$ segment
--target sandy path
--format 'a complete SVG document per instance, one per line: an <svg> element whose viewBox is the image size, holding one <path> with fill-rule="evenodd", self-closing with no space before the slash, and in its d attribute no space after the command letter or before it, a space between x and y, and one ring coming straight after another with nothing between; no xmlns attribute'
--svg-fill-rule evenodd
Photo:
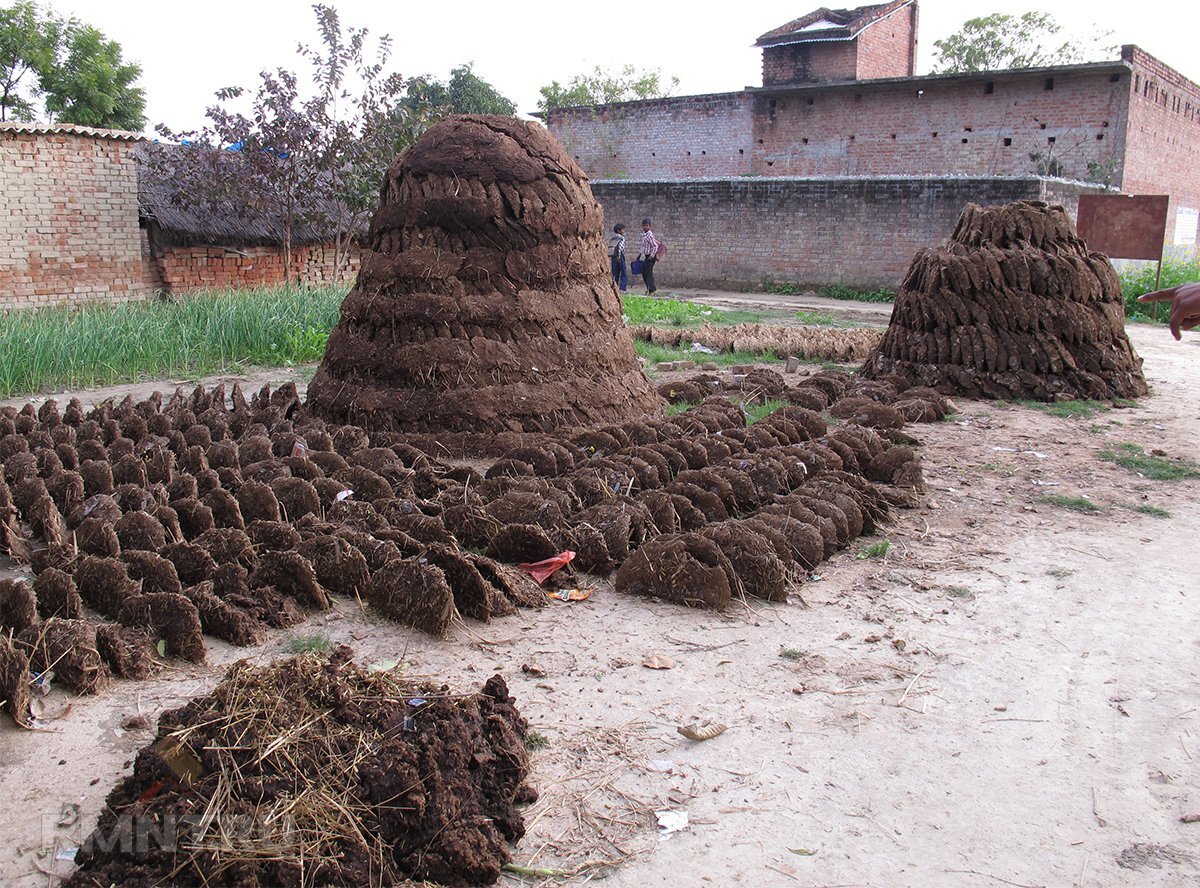
<svg viewBox="0 0 1200 888"><path fill-rule="evenodd" d="M531 830L515 851L516 862L579 870L578 885L604 861L607 885L646 888L659 885L1166 886L1200 884L1199 824L1182 824L1179 816L1200 811L1200 632L1194 527L1200 526L1200 481L1149 482L1096 457L1102 447L1129 442L1200 460L1200 335L1176 345L1162 329L1134 327L1131 333L1156 392L1137 407L1068 421L1025 407L961 401L959 421L919 427L933 507L902 513L883 533L893 545L885 559L857 560L861 542L831 560L800 591L808 605L753 605L720 615L619 598L602 582L591 601L526 613L438 642L360 615L348 603L298 629L352 644L362 658L395 658L460 686L477 686L495 670L505 675L531 725L551 742L534 756L534 779L544 795L526 814ZM36 849L57 841L68 846L93 823L103 798L149 733L121 731L121 721L138 710L151 716L212 685L232 659L279 656L283 637L249 652L211 641L210 666L184 669L145 683L117 683L104 697L75 700L69 716L37 734L0 725L0 840L12 851L0 861L0 884L45 885ZM1083 516L1040 501L1047 492L1091 496L1105 511ZM730 729L716 740L696 745L675 733L676 724L723 721ZM653 811L686 811L689 827L665 839L657 833ZM651 652L671 655L677 667L653 672L639 664ZM80 826L56 828L64 803L80 805ZM1165 520L1125 508L1139 503L1171 511Z"/></svg>

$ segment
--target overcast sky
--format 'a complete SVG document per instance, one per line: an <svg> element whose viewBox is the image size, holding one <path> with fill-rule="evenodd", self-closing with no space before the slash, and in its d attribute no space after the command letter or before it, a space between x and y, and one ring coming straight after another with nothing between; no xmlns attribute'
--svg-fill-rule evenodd
<svg viewBox="0 0 1200 888"><path fill-rule="evenodd" d="M680 79L677 95L730 91L761 83L760 51L752 47L756 37L818 7L816 3L757 0L707 12L694 0L654 0L650 3L498 2L415 0L341 0L334 2L344 25L367 26L374 35L390 34L393 41L392 69L405 75L430 74L445 79L451 68L467 62L526 113L536 110L540 86L599 66L657 68ZM177 130L198 128L216 89L229 85L255 87L259 70L281 67L302 68L294 50L298 42L318 42L311 4L297 0L206 0L184 3L144 2L140 0L45 0L59 14L75 15L122 44L125 57L142 65L150 125L165 123ZM1112 31L1111 44L1135 43L1194 80L1200 80L1200 54L1194 46L1199 15L1192 0L1072 0L1041 5L1071 32ZM955 32L966 19L995 12L1021 13L1031 4L1002 0L920 0L918 73L929 72L934 41Z"/></svg>

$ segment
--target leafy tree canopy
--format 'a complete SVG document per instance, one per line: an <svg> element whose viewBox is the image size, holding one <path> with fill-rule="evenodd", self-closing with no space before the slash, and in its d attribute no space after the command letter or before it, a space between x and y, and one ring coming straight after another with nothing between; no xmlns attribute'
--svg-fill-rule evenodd
<svg viewBox="0 0 1200 888"><path fill-rule="evenodd" d="M660 69L640 69L632 65L627 65L618 71L606 70L597 65L591 73L576 75L564 87L557 80L540 88L541 98L538 108L544 112L557 108L599 105L625 101L659 98L667 96L679 85L678 77L671 77L668 84L664 84Z"/></svg>
<svg viewBox="0 0 1200 888"><path fill-rule="evenodd" d="M145 92L135 84L142 71L138 65L124 61L120 44L105 37L100 31L73 18L65 19L43 10L32 2L19 2L12 6L0 8L0 120L46 120L97 127L138 130L144 126Z"/></svg>
<svg viewBox="0 0 1200 888"><path fill-rule="evenodd" d="M426 108L440 114L491 114L511 116L516 114L516 104L504 96L492 85L474 73L472 64L466 64L452 69L449 81L444 83L429 77L416 77L409 82L407 105L414 110Z"/></svg>
<svg viewBox="0 0 1200 888"><path fill-rule="evenodd" d="M1116 47L1103 44L1111 35L1107 33L1069 39L1062 36L1063 27L1049 14L1030 11L1019 16L997 13L968 20L959 32L935 43L936 53L933 69L934 73L981 71L1072 64L1096 60L1113 53Z"/></svg>

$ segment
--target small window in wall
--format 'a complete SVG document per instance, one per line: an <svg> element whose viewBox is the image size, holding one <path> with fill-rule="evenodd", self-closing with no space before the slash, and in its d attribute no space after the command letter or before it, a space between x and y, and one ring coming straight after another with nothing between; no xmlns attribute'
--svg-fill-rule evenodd
<svg viewBox="0 0 1200 888"><path fill-rule="evenodd" d="M1111 75L1109 79L1111 83L1116 83L1120 82L1121 76L1119 73L1116 73Z"/></svg>
<svg viewBox="0 0 1200 888"><path fill-rule="evenodd" d="M891 137L892 140L896 140L897 139L897 135L896 133L892 133L890 137Z"/></svg>
<svg viewBox="0 0 1200 888"><path fill-rule="evenodd" d="M984 86L984 94L989 95L994 94L995 89L995 85L993 81L987 81Z"/></svg>
<svg viewBox="0 0 1200 888"><path fill-rule="evenodd" d="M962 138L961 141L962 144L968 144L968 139L966 138Z"/></svg>
<svg viewBox="0 0 1200 888"><path fill-rule="evenodd" d="M863 93L859 93L855 94L855 101L862 101L863 97Z"/></svg>
<svg viewBox="0 0 1200 888"><path fill-rule="evenodd" d="M815 102L816 101L812 98L808 98L807 101L807 105L809 106L813 106Z"/></svg>
<svg viewBox="0 0 1200 888"><path fill-rule="evenodd" d="M759 139L757 143L761 145L764 144L764 140L763 139Z"/></svg>
<svg viewBox="0 0 1200 888"><path fill-rule="evenodd" d="M1006 136L1003 140L1003 145L1006 147L1011 147L1012 143L1012 138Z"/></svg>
<svg viewBox="0 0 1200 888"><path fill-rule="evenodd" d="M848 140L851 142L855 141L856 136L852 134L848 136Z"/></svg>
<svg viewBox="0 0 1200 888"><path fill-rule="evenodd" d="M768 161L767 164L768 167L773 167L774 162L772 161Z"/></svg>
<svg viewBox="0 0 1200 888"><path fill-rule="evenodd" d="M1095 137L1097 141L1102 141L1104 138L1104 134L1102 133L1098 133Z"/></svg>
<svg viewBox="0 0 1200 888"><path fill-rule="evenodd" d="M1047 124L1043 123L1039 123L1039 127L1041 130L1045 130L1047 128Z"/></svg>
<svg viewBox="0 0 1200 888"><path fill-rule="evenodd" d="M1051 137L1048 137L1047 143L1051 145L1055 144L1057 138L1053 136L1049 136Z"/></svg>
<svg viewBox="0 0 1200 888"><path fill-rule="evenodd" d="M1054 90L1054 78L1046 78L1044 85L1044 90L1049 91Z"/></svg>
<svg viewBox="0 0 1200 888"><path fill-rule="evenodd" d="M965 127L964 126L964 131L969 133L973 132L973 128L969 126Z"/></svg>
<svg viewBox="0 0 1200 888"><path fill-rule="evenodd" d="M740 155L744 155L744 149L738 149L739 156Z"/></svg>
<svg viewBox="0 0 1200 888"><path fill-rule="evenodd" d="M935 131L933 132L932 133L932 138L937 138L939 132Z"/></svg>
<svg viewBox="0 0 1200 888"><path fill-rule="evenodd" d="M803 137L805 138L802 138L802 144L806 144L805 145L809 144L809 140L807 137Z"/></svg>

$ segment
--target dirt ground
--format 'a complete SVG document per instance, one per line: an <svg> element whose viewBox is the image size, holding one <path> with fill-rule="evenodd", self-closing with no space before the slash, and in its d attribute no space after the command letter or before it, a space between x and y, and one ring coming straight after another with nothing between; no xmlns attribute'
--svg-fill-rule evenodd
<svg viewBox="0 0 1200 888"><path fill-rule="evenodd" d="M1200 886L1200 824L1180 821L1200 811L1200 633L1195 528L1200 526L1200 481L1145 480L1097 457L1103 447L1127 442L1200 461L1200 334L1176 344L1165 330L1134 326L1129 329L1153 390L1137 407L1066 420L1032 408L961 400L955 421L912 427L924 443L927 507L899 514L881 533L892 545L884 558L857 558L869 537L832 559L783 606L754 602L720 614L619 597L602 581L591 598L461 629L445 643L368 617L348 600L289 634L323 633L366 660L395 661L411 673L474 687L495 671L503 674L531 726L548 742L533 755L533 780L542 796L525 814L529 832L514 852L517 863L572 873L543 883L599 881L611 886L753 885L854 886ZM148 682L117 682L101 697L73 699L56 690L47 701L72 710L40 732L0 724L0 844L0 883L19 887L53 884L44 871L70 869L52 850L74 847L151 730L121 727L131 715L155 716L214 685L225 666L248 653L208 638L210 658L204 667L181 665ZM1103 511L1087 516L1042 501L1046 495L1089 496ZM721 736L698 744L677 734L677 725L727 724ZM287 633L248 654L259 660L282 656ZM641 663L655 653L672 659L674 668L653 671ZM1168 519L1132 510L1137 505L1170 511ZM679 821L687 826L667 833L657 823Z"/></svg>

